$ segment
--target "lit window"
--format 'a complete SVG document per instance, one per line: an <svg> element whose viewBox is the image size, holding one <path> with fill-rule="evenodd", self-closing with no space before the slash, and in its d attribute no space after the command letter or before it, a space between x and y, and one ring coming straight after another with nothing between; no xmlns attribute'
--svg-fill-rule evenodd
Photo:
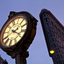
<svg viewBox="0 0 64 64"><path fill-rule="evenodd" d="M55 52L55 50L51 50L50 53L50 54L54 54Z"/></svg>

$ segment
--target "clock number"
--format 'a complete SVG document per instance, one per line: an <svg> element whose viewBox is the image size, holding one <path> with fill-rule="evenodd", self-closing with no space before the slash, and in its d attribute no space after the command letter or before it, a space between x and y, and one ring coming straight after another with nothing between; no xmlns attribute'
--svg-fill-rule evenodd
<svg viewBox="0 0 64 64"><path fill-rule="evenodd" d="M19 37L22 37L24 35L25 31L26 30L21 30L20 34L19 32Z"/></svg>
<svg viewBox="0 0 64 64"><path fill-rule="evenodd" d="M9 40L9 38L8 38L5 43L5 46L6 44Z"/></svg>
<svg viewBox="0 0 64 64"><path fill-rule="evenodd" d="M21 37L20 32L19 35L18 33L19 37Z"/></svg>
<svg viewBox="0 0 64 64"><path fill-rule="evenodd" d="M7 34L9 32L9 28L6 28L5 31Z"/></svg>
<svg viewBox="0 0 64 64"><path fill-rule="evenodd" d="M15 37L15 44L17 42Z"/></svg>
<svg viewBox="0 0 64 64"><path fill-rule="evenodd" d="M17 23L18 25L19 20L18 18Z"/></svg>
<svg viewBox="0 0 64 64"><path fill-rule="evenodd" d="M17 43L21 38L19 35L16 39Z"/></svg>
<svg viewBox="0 0 64 64"><path fill-rule="evenodd" d="M23 25L20 27L25 27L23 26L27 25L27 23Z"/></svg>
<svg viewBox="0 0 64 64"><path fill-rule="evenodd" d="M7 38L9 36L6 36L3 40Z"/></svg>
<svg viewBox="0 0 64 64"><path fill-rule="evenodd" d="M3 40L7 38L8 36L12 34L11 32L10 34L9 34L4 38L3 39Z"/></svg>
<svg viewBox="0 0 64 64"><path fill-rule="evenodd" d="M24 30L21 30L21 32L25 32L25 28Z"/></svg>
<svg viewBox="0 0 64 64"><path fill-rule="evenodd" d="M15 25L15 21L12 21L13 25Z"/></svg>
<svg viewBox="0 0 64 64"><path fill-rule="evenodd" d="M9 44L9 47L11 45L12 41L12 39Z"/></svg>
<svg viewBox="0 0 64 64"><path fill-rule="evenodd" d="M8 26L9 29L11 29L11 26Z"/></svg>
<svg viewBox="0 0 64 64"><path fill-rule="evenodd" d="M21 26L21 24L24 20L24 17L20 24Z"/></svg>

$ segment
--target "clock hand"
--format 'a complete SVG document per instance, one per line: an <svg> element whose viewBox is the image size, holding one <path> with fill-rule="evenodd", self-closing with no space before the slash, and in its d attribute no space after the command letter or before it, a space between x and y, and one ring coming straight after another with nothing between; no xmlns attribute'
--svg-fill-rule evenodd
<svg viewBox="0 0 64 64"><path fill-rule="evenodd" d="M25 20L23 19L20 24L21 26L21 23Z"/></svg>
<svg viewBox="0 0 64 64"><path fill-rule="evenodd" d="M16 33L20 35L20 34L15 31L17 30L12 30L12 32Z"/></svg>
<svg viewBox="0 0 64 64"><path fill-rule="evenodd" d="M16 32L14 31L18 30L18 27L16 30L12 30L12 32Z"/></svg>
<svg viewBox="0 0 64 64"><path fill-rule="evenodd" d="M12 32L15 32L15 30L12 30Z"/></svg>
<svg viewBox="0 0 64 64"><path fill-rule="evenodd" d="M17 29L15 31L19 29L17 27Z"/></svg>

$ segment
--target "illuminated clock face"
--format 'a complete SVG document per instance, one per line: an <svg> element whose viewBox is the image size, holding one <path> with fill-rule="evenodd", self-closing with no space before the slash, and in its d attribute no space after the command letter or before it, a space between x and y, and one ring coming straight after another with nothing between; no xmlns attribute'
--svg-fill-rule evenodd
<svg viewBox="0 0 64 64"><path fill-rule="evenodd" d="M17 16L11 19L11 20L6 23L2 30L1 35L1 44L6 47L9 47L14 45L20 41L24 35L26 31L27 27L27 20L22 16Z"/></svg>

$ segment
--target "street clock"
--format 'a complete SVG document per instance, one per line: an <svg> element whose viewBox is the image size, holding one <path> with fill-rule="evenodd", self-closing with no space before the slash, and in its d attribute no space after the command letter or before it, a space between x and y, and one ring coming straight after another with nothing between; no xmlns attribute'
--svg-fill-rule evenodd
<svg viewBox="0 0 64 64"><path fill-rule="evenodd" d="M2 30L1 35L1 44L5 47L10 47L18 43L18 40L19 42L21 38L22 40L22 38L26 32L28 24L27 23L26 17L25 19L24 17L19 15L20 16L16 16L6 23Z"/></svg>
<svg viewBox="0 0 64 64"><path fill-rule="evenodd" d="M13 52L19 52L19 51L22 51L24 49L24 50L27 50L30 45L32 42L36 33L36 25L37 25L37 20L30 13L27 12L10 12L10 15L8 16L8 19L3 26L1 30L1 33L0 33L0 46L4 51L7 52L9 55L11 55L11 53L12 53L13 56ZM10 52L12 52L10 53Z"/></svg>

